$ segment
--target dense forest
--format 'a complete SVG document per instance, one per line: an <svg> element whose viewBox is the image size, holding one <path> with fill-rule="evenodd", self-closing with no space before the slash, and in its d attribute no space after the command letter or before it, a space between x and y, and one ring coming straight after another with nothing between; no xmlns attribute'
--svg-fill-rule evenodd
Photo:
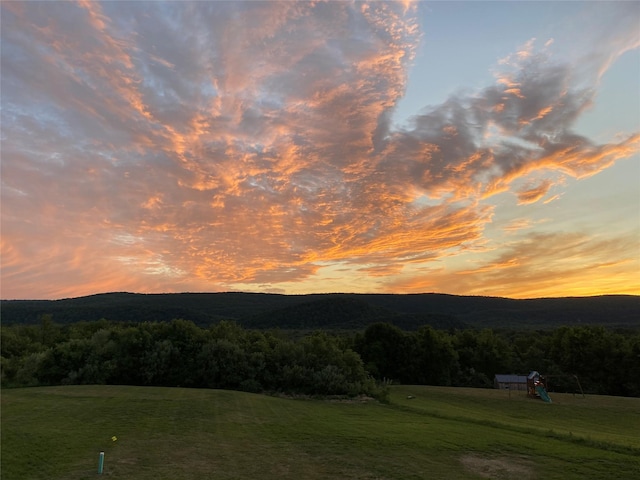
<svg viewBox="0 0 640 480"><path fill-rule="evenodd" d="M180 318L191 321L200 326L208 326L223 320L231 320L246 328L269 329L361 329L378 322L390 323L404 330L416 330L425 324L438 328L477 328L544 329L562 326L601 325L609 327L632 328L640 326L640 296L614 295L590 297L550 298L519 300L505 298L435 294L337 294L287 295L244 293L207 293L151 294L109 293L59 300L1 300L2 325L23 324L38 324L40 316L48 314L59 324L105 319L124 322L165 321Z"/></svg>
<svg viewBox="0 0 640 480"><path fill-rule="evenodd" d="M388 323L375 323L360 331L346 332L317 331L310 333L247 329L233 322L221 321L204 329L187 320L129 323L104 320L61 325L53 322L51 315L42 315L36 325L2 325L1 378L3 387L68 384L118 384L237 389L255 392L277 392L312 395L367 395L385 399L385 385L390 383L491 387L495 373L526 373L534 369L548 375L577 375L586 393L632 396L640 396L640 330L616 331L599 326L565 326L550 330L435 329L428 325L409 331ZM557 380L549 387L553 391L574 391L576 384Z"/></svg>

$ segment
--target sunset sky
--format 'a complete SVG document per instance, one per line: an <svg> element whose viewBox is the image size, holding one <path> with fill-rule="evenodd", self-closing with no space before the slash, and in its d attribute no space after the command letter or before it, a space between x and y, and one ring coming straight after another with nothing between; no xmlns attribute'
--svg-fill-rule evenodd
<svg viewBox="0 0 640 480"><path fill-rule="evenodd" d="M640 292L640 2L141 2L30 2L1 1L1 299L53 299L113 291L148 292L199 292L242 291L296 294L330 292L403 293L432 292L524 298Z"/></svg>

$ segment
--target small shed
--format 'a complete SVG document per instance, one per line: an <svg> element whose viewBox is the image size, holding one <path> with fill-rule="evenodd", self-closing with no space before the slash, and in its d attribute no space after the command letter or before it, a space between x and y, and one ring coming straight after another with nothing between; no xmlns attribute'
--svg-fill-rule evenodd
<svg viewBox="0 0 640 480"><path fill-rule="evenodd" d="M527 375L503 374L496 374L494 378L494 387L498 389L506 389L518 391L527 391Z"/></svg>

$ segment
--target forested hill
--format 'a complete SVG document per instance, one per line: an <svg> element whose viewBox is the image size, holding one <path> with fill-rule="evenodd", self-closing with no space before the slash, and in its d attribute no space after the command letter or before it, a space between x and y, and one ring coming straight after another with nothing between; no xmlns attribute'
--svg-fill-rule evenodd
<svg viewBox="0 0 640 480"><path fill-rule="evenodd" d="M561 325L602 325L611 327L640 328L640 296L619 295L516 300L496 297L461 296L441 294L333 294L287 295L249 293L197 293L163 294L108 293L76 298L57 300L4 300L0 302L1 321L3 325L39 323L42 315L51 315L54 322L62 324L103 319L128 322L165 321L180 318L205 326L224 319L233 320L248 328L327 329L358 329L379 321L392 323L406 330L412 330L426 324L439 328L461 327L468 326L482 328L554 328Z"/></svg>

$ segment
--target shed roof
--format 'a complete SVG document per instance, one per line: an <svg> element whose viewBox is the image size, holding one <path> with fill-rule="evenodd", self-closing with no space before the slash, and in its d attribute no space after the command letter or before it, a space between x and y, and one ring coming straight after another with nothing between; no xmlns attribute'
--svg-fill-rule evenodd
<svg viewBox="0 0 640 480"><path fill-rule="evenodd" d="M527 375L501 374L495 374L495 380L500 383L527 383Z"/></svg>

